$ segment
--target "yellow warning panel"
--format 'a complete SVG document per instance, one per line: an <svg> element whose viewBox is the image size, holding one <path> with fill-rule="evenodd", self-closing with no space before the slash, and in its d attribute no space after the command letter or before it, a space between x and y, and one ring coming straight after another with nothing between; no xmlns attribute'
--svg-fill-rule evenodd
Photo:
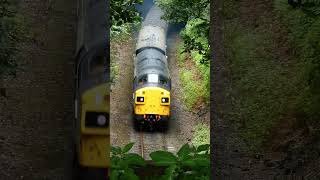
<svg viewBox="0 0 320 180"><path fill-rule="evenodd" d="M109 144L110 140L110 136L109 136L108 136L86 135L88 136L82 136L81 140L80 149L80 163L82 166L93 167L101 168L105 168L109 167L110 163L110 148Z"/></svg>

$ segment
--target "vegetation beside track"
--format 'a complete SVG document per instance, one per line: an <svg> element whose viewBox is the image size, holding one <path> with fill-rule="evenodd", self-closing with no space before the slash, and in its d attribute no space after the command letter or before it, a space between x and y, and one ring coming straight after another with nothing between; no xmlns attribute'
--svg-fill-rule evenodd
<svg viewBox="0 0 320 180"><path fill-rule="evenodd" d="M119 70L116 62L117 60L117 46L122 46L122 44L132 40L133 28L139 26L141 21L141 17L139 13L135 7L138 4L142 4L143 0L122 0L118 1L111 1L110 7L111 11L111 23L110 32L111 36L110 43L111 44L110 49L110 55L111 61L110 60L111 77L110 79L113 83L119 74Z"/></svg>
<svg viewBox="0 0 320 180"><path fill-rule="evenodd" d="M19 1L15 0L3 0L0 4L0 75L9 74L13 75L15 74L19 64L19 50L18 46L26 36L25 27L25 23L23 17L18 13L19 5Z"/></svg>
<svg viewBox="0 0 320 180"><path fill-rule="evenodd" d="M210 144L210 128L207 124L201 123L199 123L195 126L194 131L195 132L192 140L192 144L196 145L194 146L199 146L205 144Z"/></svg>
<svg viewBox="0 0 320 180"><path fill-rule="evenodd" d="M209 9L210 1L204 0L185 1L171 0L157 0L156 2L165 12L164 19L172 23L182 23L186 25L180 34L182 41L177 52L180 66L180 77L183 88L185 104L189 110L196 109L199 107L208 105L210 96L210 50L208 38L209 36L209 30L210 14Z"/></svg>
<svg viewBox="0 0 320 180"><path fill-rule="evenodd" d="M111 36L110 43L110 65L111 75L110 79L112 83L114 83L119 74L119 68L117 63L118 57L119 59L118 55L119 47L123 47L131 41L133 41L132 36L132 29L130 26L126 25L126 27L123 27L123 31L119 32L116 33Z"/></svg>
<svg viewBox="0 0 320 180"><path fill-rule="evenodd" d="M290 5L284 0L274 0L273 9L266 15L251 9L249 4L245 5L228 0L224 4L223 14L225 25L224 29L225 45L231 73L231 86L232 112L226 112L230 117L251 151L260 152L276 143L281 144L285 143L291 148L290 141L299 144L297 138L287 142L287 138L294 137L300 131L306 132L302 136L313 139L319 136L319 108L320 88L319 84L320 70L319 66L320 48L319 43L320 35L319 16L320 8L319 4L310 1L297 5ZM253 3L258 7L268 7L267 2ZM254 16L255 23L250 22L250 17L246 13ZM276 136L278 140L269 140Z"/></svg>
<svg viewBox="0 0 320 180"><path fill-rule="evenodd" d="M129 152L135 143L130 143L123 147L112 147L111 164L111 172L110 179L113 180L127 180L125 179L137 180L141 178L145 179L160 180L176 179L193 180L208 180L210 177L210 157L209 159L210 145L208 144L201 145L199 146L195 146L187 144L183 145L180 149L176 154L166 151L155 151L150 154L152 161L147 163L139 154L131 153ZM148 174L148 168L150 168L150 171L154 170L154 166L159 167L158 172L154 172L154 174Z"/></svg>
<svg viewBox="0 0 320 180"><path fill-rule="evenodd" d="M298 60L299 65L298 74L300 74L299 84L304 86L302 89L301 95L298 100L297 107L298 110L305 120L305 125L309 126L312 135L319 137L320 135L320 125L319 121L320 117L320 49L320 1L316 0L302 0L300 4L294 4L288 5L286 0L275 0L275 7L280 13L283 21L288 27L290 33L288 34L290 41L294 46L295 54Z"/></svg>

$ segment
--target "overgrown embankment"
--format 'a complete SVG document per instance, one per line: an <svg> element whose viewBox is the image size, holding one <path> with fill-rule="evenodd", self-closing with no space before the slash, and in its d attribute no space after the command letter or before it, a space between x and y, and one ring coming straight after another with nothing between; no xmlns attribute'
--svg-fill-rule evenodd
<svg viewBox="0 0 320 180"><path fill-rule="evenodd" d="M232 123L246 143L248 148L252 152L263 152L268 151L285 153L288 158L292 158L286 153L294 154L294 159L302 158L307 163L307 156L298 156L299 152L319 151L315 147L319 133L319 83L319 46L320 33L319 18L319 5L310 1L292 7L286 0L266 1L250 1L244 0L237 2L226 0L224 4L223 12L224 16L224 40L231 73L231 86L232 112L224 112L229 115Z"/></svg>
<svg viewBox="0 0 320 180"><path fill-rule="evenodd" d="M119 75L119 67L117 63L118 59L118 56L119 48L124 47L125 47L129 44L131 44L132 38L132 31L130 26L128 26L119 32L112 34L110 44L111 44L110 49L110 60L111 77L110 79L112 83L115 83L116 80Z"/></svg>
<svg viewBox="0 0 320 180"><path fill-rule="evenodd" d="M19 5L18 0L13 0L9 1L3 0L0 4L0 75L9 73L10 74L14 74L18 65L18 58L19 60L18 54L19 50L18 46L26 34L25 31L25 25L23 17L18 13Z"/></svg>
<svg viewBox="0 0 320 180"><path fill-rule="evenodd" d="M294 47L295 56L298 60L299 69L298 69L300 84L304 85L298 103L299 107L297 108L299 113L305 120L306 125L310 128L312 135L319 136L320 134L320 125L319 121L320 115L320 47L320 1L315 0L307 1L302 1L300 4L288 6L287 1L281 0L275 0L275 7L280 13L282 20L288 28L289 32L288 35L289 41Z"/></svg>
<svg viewBox="0 0 320 180"><path fill-rule="evenodd" d="M185 27L180 34L182 41L177 53L179 58L180 76L180 81L181 79L184 95L184 100L186 105L189 110L194 111L198 110L202 107L208 106L209 102L210 82L209 84L210 60L210 51L208 39L209 35L209 24L210 20L209 1L202 0L201 2L195 1L171 1L159 0L155 2L165 11L164 19L172 23L180 23L185 24ZM201 12L197 10L202 9Z"/></svg>

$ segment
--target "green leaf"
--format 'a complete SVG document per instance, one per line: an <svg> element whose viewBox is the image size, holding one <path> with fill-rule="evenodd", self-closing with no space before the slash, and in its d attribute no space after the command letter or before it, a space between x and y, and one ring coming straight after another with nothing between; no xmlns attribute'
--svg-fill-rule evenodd
<svg viewBox="0 0 320 180"><path fill-rule="evenodd" d="M130 143L128 144L123 148L122 152L125 153L129 152L132 148L134 144L135 143Z"/></svg>
<svg viewBox="0 0 320 180"><path fill-rule="evenodd" d="M111 150L111 152L116 155L122 154L120 153L122 152L120 147L113 147L112 145Z"/></svg>
<svg viewBox="0 0 320 180"><path fill-rule="evenodd" d="M115 170L111 170L110 176L110 180L118 180L118 177L120 173L118 172L120 171Z"/></svg>
<svg viewBox="0 0 320 180"><path fill-rule="evenodd" d="M124 157L124 161L129 165L132 165L145 166L146 164L144 160L140 155L133 153L128 153L130 154L126 154Z"/></svg>
<svg viewBox="0 0 320 180"><path fill-rule="evenodd" d="M124 172L123 177L123 178L120 179L129 180L139 180L139 177L135 174L134 174L133 170L130 169L130 170Z"/></svg>
<svg viewBox="0 0 320 180"><path fill-rule="evenodd" d="M164 151L155 151L150 154L151 159L155 162L156 165L161 166L169 166L177 163L177 159L175 155L170 152Z"/></svg>
<svg viewBox="0 0 320 180"><path fill-rule="evenodd" d="M181 162L182 166L190 167L193 168L191 167L196 167L197 166L196 162L192 159L186 159L188 160L184 160Z"/></svg>
<svg viewBox="0 0 320 180"><path fill-rule="evenodd" d="M165 170L165 174L161 177L161 180L174 180L175 178L175 174L177 166L175 164L170 166Z"/></svg>
<svg viewBox="0 0 320 180"><path fill-rule="evenodd" d="M198 157L192 160L197 164L195 165L200 166L209 167L210 165L210 160L211 159Z"/></svg>
<svg viewBox="0 0 320 180"><path fill-rule="evenodd" d="M188 144L184 144L180 149L177 154L179 158L184 159L187 155L191 153L191 150L189 144L187 143Z"/></svg>
<svg viewBox="0 0 320 180"><path fill-rule="evenodd" d="M208 144L204 144L206 145L201 145L197 148L197 152L208 151L210 147L210 145Z"/></svg>

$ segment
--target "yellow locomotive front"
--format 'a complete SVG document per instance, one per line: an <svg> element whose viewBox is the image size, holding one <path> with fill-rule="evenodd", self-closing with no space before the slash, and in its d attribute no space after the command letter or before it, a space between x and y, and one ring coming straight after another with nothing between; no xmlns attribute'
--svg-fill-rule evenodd
<svg viewBox="0 0 320 180"><path fill-rule="evenodd" d="M139 78L135 83L135 91L133 96L134 100L134 117L137 124L147 124L152 126L156 125L160 125L160 128L166 128L170 117L170 80L163 76L156 74L150 73Z"/></svg>
<svg viewBox="0 0 320 180"><path fill-rule="evenodd" d="M89 90L84 93L81 98L81 107L80 130L79 157L79 162L82 166L89 167L101 168L105 168L109 167L110 138L109 121L109 96L108 91L109 85L105 83Z"/></svg>
<svg viewBox="0 0 320 180"><path fill-rule="evenodd" d="M103 48L104 44L99 47L95 47L88 51L83 51L80 56L77 71L75 102L75 119L74 124L75 134L75 155L76 165L78 168L78 176L89 177L85 179L106 179L107 174L107 170L110 166L110 159L109 155L110 151L110 139L109 118L110 102L108 78L109 76L109 72L107 68L108 64Z"/></svg>

